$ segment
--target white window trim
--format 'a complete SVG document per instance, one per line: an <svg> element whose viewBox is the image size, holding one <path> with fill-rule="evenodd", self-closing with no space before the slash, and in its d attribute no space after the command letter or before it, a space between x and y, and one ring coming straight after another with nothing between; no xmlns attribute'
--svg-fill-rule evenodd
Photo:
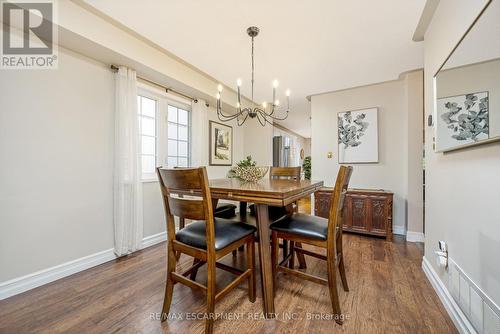
<svg viewBox="0 0 500 334"><path fill-rule="evenodd" d="M138 82L138 95L153 99L157 101L156 120L156 140L156 166L166 166L168 161L168 106L169 104L188 111L188 165L190 165L192 160L192 152L191 148L192 142L192 118L191 101L185 99L165 92L153 86L140 82ZM156 174L140 179L144 183L158 182Z"/></svg>
<svg viewBox="0 0 500 334"><path fill-rule="evenodd" d="M192 113L191 106L189 105L184 104L169 100L168 105L185 110L188 112L188 120L187 127L188 133L187 140L188 148L187 146L188 152L187 157L188 161L186 165L191 166L192 156L192 133L191 135L192 129ZM166 125L168 130L168 122L169 123L175 124L178 126L183 126L182 124L168 121L168 114L167 116L167 120ZM167 153L165 162L167 163L168 161L168 150L166 150ZM167 146L168 144L168 131L167 132ZM168 106L167 107L167 113L168 111ZM182 140L176 140L179 141L184 141ZM179 158L178 154L176 157Z"/></svg>

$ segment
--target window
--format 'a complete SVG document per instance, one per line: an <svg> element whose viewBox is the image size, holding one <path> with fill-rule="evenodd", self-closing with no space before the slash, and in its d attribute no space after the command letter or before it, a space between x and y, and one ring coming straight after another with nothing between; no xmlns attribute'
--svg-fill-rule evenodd
<svg viewBox="0 0 500 334"><path fill-rule="evenodd" d="M167 132L168 136L167 159L167 167L186 167L190 165L190 114L187 108L183 108L172 105L168 105L168 125Z"/></svg>
<svg viewBox="0 0 500 334"><path fill-rule="evenodd" d="M140 155L142 167L142 179L146 179L155 178L155 168L157 164L157 127L156 123L157 115L157 101L151 98L143 96L138 96L138 113L140 129L141 143L140 145L141 149Z"/></svg>

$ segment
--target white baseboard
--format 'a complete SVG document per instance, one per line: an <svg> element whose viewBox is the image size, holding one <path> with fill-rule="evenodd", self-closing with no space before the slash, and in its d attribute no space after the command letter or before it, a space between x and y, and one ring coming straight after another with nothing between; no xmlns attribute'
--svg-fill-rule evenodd
<svg viewBox="0 0 500 334"><path fill-rule="evenodd" d="M423 233L421 232L419 232L407 231L406 236L406 240L409 242L423 242L425 241L425 237Z"/></svg>
<svg viewBox="0 0 500 334"><path fill-rule="evenodd" d="M32 289L68 276L115 259L116 257L113 249L109 249L77 259L55 266L32 273L21 277L15 278L5 282L0 283L0 300L7 298Z"/></svg>
<svg viewBox="0 0 500 334"><path fill-rule="evenodd" d="M142 247L143 249L157 244L162 242L166 240L166 232L162 232L143 238L142 243Z"/></svg>
<svg viewBox="0 0 500 334"><path fill-rule="evenodd" d="M427 277L440 299L443 305L450 316L456 327L459 332L463 334L475 334L477 333L472 324L460 308L453 298L449 291L445 285L441 280L425 256L424 255L422 263L422 268Z"/></svg>
<svg viewBox="0 0 500 334"><path fill-rule="evenodd" d="M393 226L393 234L401 235L405 235L406 233L406 231L404 227L402 226Z"/></svg>
<svg viewBox="0 0 500 334"><path fill-rule="evenodd" d="M102 251L77 259L58 265L0 283L0 300L10 297L46 284L82 271L115 259L117 258L113 248ZM162 232L157 234L145 237L142 242L142 248L146 248L166 240L166 232Z"/></svg>

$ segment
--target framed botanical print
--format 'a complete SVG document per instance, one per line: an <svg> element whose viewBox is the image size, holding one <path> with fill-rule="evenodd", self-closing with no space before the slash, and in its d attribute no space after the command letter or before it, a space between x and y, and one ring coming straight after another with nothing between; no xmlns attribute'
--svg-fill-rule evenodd
<svg viewBox="0 0 500 334"><path fill-rule="evenodd" d="M363 109L338 113L338 159L339 163L378 163L378 107Z"/></svg>
<svg viewBox="0 0 500 334"><path fill-rule="evenodd" d="M227 125L212 121L209 121L209 164L212 166L232 166L232 158L233 138L232 127Z"/></svg>
<svg viewBox="0 0 500 334"><path fill-rule="evenodd" d="M489 133L490 124L489 119L489 91L472 93L454 96L443 97L437 99L436 140L436 149L439 151L448 151L467 144L473 144L490 138Z"/></svg>

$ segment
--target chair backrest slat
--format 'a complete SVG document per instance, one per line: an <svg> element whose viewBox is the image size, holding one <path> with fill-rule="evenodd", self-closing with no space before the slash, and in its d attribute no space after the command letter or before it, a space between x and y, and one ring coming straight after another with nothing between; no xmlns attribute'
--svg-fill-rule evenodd
<svg viewBox="0 0 500 334"><path fill-rule="evenodd" d="M199 170L196 168L177 168L173 169L160 169L160 172L163 178L164 184L166 188L170 189L170 192L174 192L176 190L201 190L203 187L203 182L200 178Z"/></svg>
<svg viewBox="0 0 500 334"><path fill-rule="evenodd" d="M348 188L349 181L352 174L353 167L349 166L340 166L336 181L335 188L333 192L332 197L329 213L328 238L334 237L335 231L337 227L342 228L344 207L345 198Z"/></svg>
<svg viewBox="0 0 500 334"><path fill-rule="evenodd" d="M206 223L207 252L215 252L215 238L213 214L212 201L208 183L207 173L205 167L195 168L183 168L167 169L158 167L157 172L163 197L165 212L167 220L167 228L169 240L175 239L175 231L174 216L187 219L196 220L204 220Z"/></svg>
<svg viewBox="0 0 500 334"><path fill-rule="evenodd" d="M301 168L300 166L298 167L271 167L270 170L269 174L271 179L292 179L299 180L300 178Z"/></svg>
<svg viewBox="0 0 500 334"><path fill-rule="evenodd" d="M171 196L168 200L171 213L175 216L187 219L196 220L205 220L205 213L204 209L203 200L199 200L183 198L177 198Z"/></svg>

